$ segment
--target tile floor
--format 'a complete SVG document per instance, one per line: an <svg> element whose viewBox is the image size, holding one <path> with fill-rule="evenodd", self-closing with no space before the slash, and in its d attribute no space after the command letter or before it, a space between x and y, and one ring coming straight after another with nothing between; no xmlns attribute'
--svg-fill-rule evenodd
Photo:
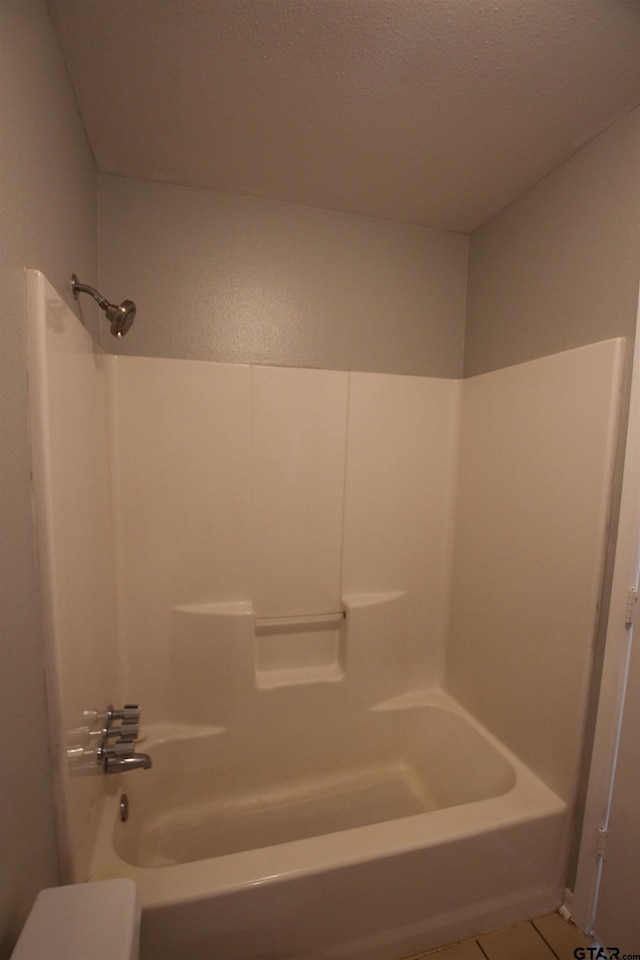
<svg viewBox="0 0 640 960"><path fill-rule="evenodd" d="M490 933L473 940L467 941L427 953L417 955L409 960L484 960L574 960L574 948L592 946L593 940L582 933L576 927L562 919L558 914L552 914Z"/></svg>

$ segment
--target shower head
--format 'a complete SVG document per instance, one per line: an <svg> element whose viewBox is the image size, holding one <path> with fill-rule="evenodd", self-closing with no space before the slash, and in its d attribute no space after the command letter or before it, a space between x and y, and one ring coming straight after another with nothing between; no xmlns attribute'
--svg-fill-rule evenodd
<svg viewBox="0 0 640 960"><path fill-rule="evenodd" d="M122 337L127 333L134 321L136 314L136 307L134 302L130 300L124 300L120 305L108 304L105 310L106 316L110 323L111 335L118 337Z"/></svg>
<svg viewBox="0 0 640 960"><path fill-rule="evenodd" d="M119 305L111 303L92 287L88 285L80 283L76 275L72 273L72 289L74 297L77 301L80 292L85 292L93 297L105 313L110 323L111 334L116 337L121 338L128 332L136 316L136 307L134 302L130 300L125 300Z"/></svg>

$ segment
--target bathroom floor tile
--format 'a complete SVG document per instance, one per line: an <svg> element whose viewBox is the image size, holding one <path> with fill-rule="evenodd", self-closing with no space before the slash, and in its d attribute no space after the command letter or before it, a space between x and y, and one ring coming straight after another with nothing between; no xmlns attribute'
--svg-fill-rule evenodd
<svg viewBox="0 0 640 960"><path fill-rule="evenodd" d="M488 960L534 960L556 960L555 954L533 926L527 922L480 937L477 941Z"/></svg>
<svg viewBox="0 0 640 960"><path fill-rule="evenodd" d="M574 948L579 947L586 947L593 944L593 940L584 934L572 924L565 921L557 913L533 920L532 923L560 960L574 960Z"/></svg>
<svg viewBox="0 0 640 960"><path fill-rule="evenodd" d="M574 925L565 921L559 914L555 913L492 932L471 940L415 955L407 960L574 960L574 948L594 945L593 939L585 935Z"/></svg>
<svg viewBox="0 0 640 960"><path fill-rule="evenodd" d="M485 956L476 941L469 941L423 955L424 960L486 960ZM421 960L420 956L417 960Z"/></svg>

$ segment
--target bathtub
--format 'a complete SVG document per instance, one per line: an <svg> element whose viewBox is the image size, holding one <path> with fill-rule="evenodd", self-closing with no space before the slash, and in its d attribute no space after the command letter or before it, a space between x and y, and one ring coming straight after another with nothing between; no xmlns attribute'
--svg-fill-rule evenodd
<svg viewBox="0 0 640 960"><path fill-rule="evenodd" d="M352 957L361 960L394 960L556 908L560 902L566 853L567 811L565 803L442 690L408 693L354 713L347 730L342 722L292 736L291 726L261 731L190 725L150 726L140 747L153 756L153 770L113 778L112 793L104 805L91 870L91 879L128 875L137 883L143 908L141 960L272 960ZM120 796L125 789L131 813L127 822L120 821Z"/></svg>

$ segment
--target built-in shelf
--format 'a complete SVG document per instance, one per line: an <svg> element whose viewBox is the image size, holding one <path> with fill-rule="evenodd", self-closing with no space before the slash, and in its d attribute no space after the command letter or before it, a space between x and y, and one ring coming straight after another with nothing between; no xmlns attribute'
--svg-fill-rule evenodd
<svg viewBox="0 0 640 960"><path fill-rule="evenodd" d="M259 689L271 689L276 687L319 683L326 682L336 682L344 679L344 670L336 663L320 665L298 668L275 670L256 670L256 684Z"/></svg>
<svg viewBox="0 0 640 960"><path fill-rule="evenodd" d="M258 618L255 622L255 680L258 688L265 689L286 685L339 681L344 677L344 613L339 610L325 613L287 617Z"/></svg>

